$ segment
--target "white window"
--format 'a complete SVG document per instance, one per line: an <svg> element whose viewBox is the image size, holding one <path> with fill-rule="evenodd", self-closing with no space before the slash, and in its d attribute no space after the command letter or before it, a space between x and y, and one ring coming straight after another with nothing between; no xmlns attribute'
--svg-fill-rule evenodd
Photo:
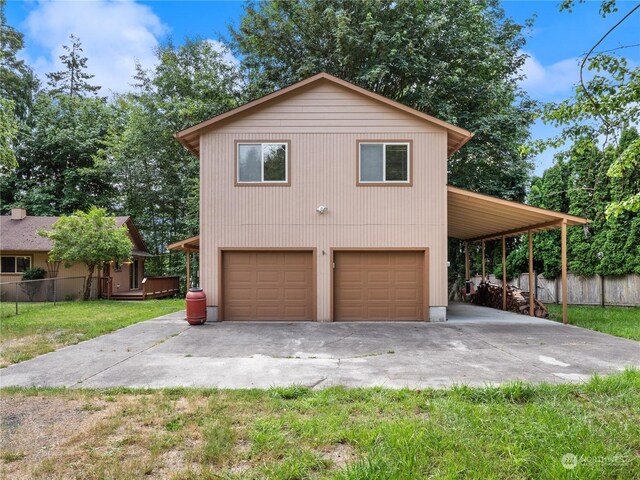
<svg viewBox="0 0 640 480"><path fill-rule="evenodd" d="M237 183L241 184L272 183L279 183L284 184L288 183L288 143L238 143L237 148Z"/></svg>
<svg viewBox="0 0 640 480"><path fill-rule="evenodd" d="M2 255L0 261L0 269L1 273L21 273L31 268L31 256L8 256Z"/></svg>
<svg viewBox="0 0 640 480"><path fill-rule="evenodd" d="M360 184L377 183L386 183L409 184L411 180L410 177L410 144L407 142L386 142L382 143L364 142L359 142L359 166L358 171Z"/></svg>

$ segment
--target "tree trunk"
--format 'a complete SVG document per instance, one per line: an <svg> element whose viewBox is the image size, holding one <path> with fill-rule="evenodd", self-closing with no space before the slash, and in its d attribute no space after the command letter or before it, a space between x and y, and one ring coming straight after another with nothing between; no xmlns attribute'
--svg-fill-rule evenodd
<svg viewBox="0 0 640 480"><path fill-rule="evenodd" d="M88 266L88 276L85 284L85 288L83 298L85 300L89 300L91 292L91 290L93 275L95 267L94 265L90 265L92 266Z"/></svg>

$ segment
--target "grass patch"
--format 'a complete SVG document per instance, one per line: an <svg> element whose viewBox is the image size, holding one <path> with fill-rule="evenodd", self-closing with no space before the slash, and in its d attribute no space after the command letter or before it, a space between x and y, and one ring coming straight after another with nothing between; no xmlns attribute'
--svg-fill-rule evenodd
<svg viewBox="0 0 640 480"><path fill-rule="evenodd" d="M318 391L297 387L262 390L221 390L195 389L137 390L133 389L85 390L8 388L0 391L4 417L22 419L4 427L0 476L38 478L170 478L325 479L502 478L519 479L640 478L640 370L628 370L618 375L594 378L582 385L533 385L517 382L497 387L456 387L445 390L390 390L381 388L353 389L334 387ZM64 411L56 411L52 419L63 418L59 426L47 418L47 407L59 400L81 416L66 417ZM44 445L43 435L30 435L42 417L54 440ZM575 468L565 468L562 460L566 454L575 456ZM14 458L13 452L23 452L24 457Z"/></svg>
<svg viewBox="0 0 640 480"><path fill-rule="evenodd" d="M90 301L64 302L54 305L50 303L40 304L30 304L16 316L13 304L1 303L0 308L1 319L0 324L0 367L4 367L12 363L17 363L54 350L108 333L126 326L180 310L184 308L184 299L163 299L138 302L123 302L100 300Z"/></svg>
<svg viewBox="0 0 640 480"><path fill-rule="evenodd" d="M588 306L568 306L568 313L569 322L574 325L609 334L634 340L640 341L640 307L610 307ZM557 321L562 321L562 305L549 304L547 305L550 315L550 319Z"/></svg>

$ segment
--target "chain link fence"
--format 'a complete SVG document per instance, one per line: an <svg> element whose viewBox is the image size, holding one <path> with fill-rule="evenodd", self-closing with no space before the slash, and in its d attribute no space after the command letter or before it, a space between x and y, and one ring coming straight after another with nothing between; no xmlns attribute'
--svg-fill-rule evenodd
<svg viewBox="0 0 640 480"><path fill-rule="evenodd" d="M85 282L85 277L79 275L78 277L56 278L50 278L38 280L30 280L0 283L0 310L3 317L16 315L39 305L54 304L58 302L78 300L82 298Z"/></svg>

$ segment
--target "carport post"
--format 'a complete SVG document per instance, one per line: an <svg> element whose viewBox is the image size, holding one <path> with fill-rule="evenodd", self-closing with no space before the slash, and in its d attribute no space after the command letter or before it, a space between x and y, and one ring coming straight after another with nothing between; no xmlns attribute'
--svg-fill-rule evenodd
<svg viewBox="0 0 640 480"><path fill-rule="evenodd" d="M503 296L502 294L503 300L503 310L507 310L507 296L506 298L507 290L507 285L506 262L506 246L505 237L503 234L502 239L502 270Z"/></svg>
<svg viewBox="0 0 640 480"><path fill-rule="evenodd" d="M561 229L561 247L562 269L562 312L563 324L568 324L568 298L567 275L567 220L563 218Z"/></svg>
<svg viewBox="0 0 640 480"><path fill-rule="evenodd" d="M469 242L465 242L465 281L469 280L470 278L470 274L469 253Z"/></svg>
<svg viewBox="0 0 640 480"><path fill-rule="evenodd" d="M186 249L185 248L186 258L186 286L187 292L191 286L191 282L190 261L190 250Z"/></svg>
<svg viewBox="0 0 640 480"><path fill-rule="evenodd" d="M535 308L535 297L536 295L533 276L533 234L531 230L528 231L529 253L529 304L530 302L529 310L530 316L534 316Z"/></svg>
<svg viewBox="0 0 640 480"><path fill-rule="evenodd" d="M482 281L484 284L485 280L485 240L482 240Z"/></svg>

